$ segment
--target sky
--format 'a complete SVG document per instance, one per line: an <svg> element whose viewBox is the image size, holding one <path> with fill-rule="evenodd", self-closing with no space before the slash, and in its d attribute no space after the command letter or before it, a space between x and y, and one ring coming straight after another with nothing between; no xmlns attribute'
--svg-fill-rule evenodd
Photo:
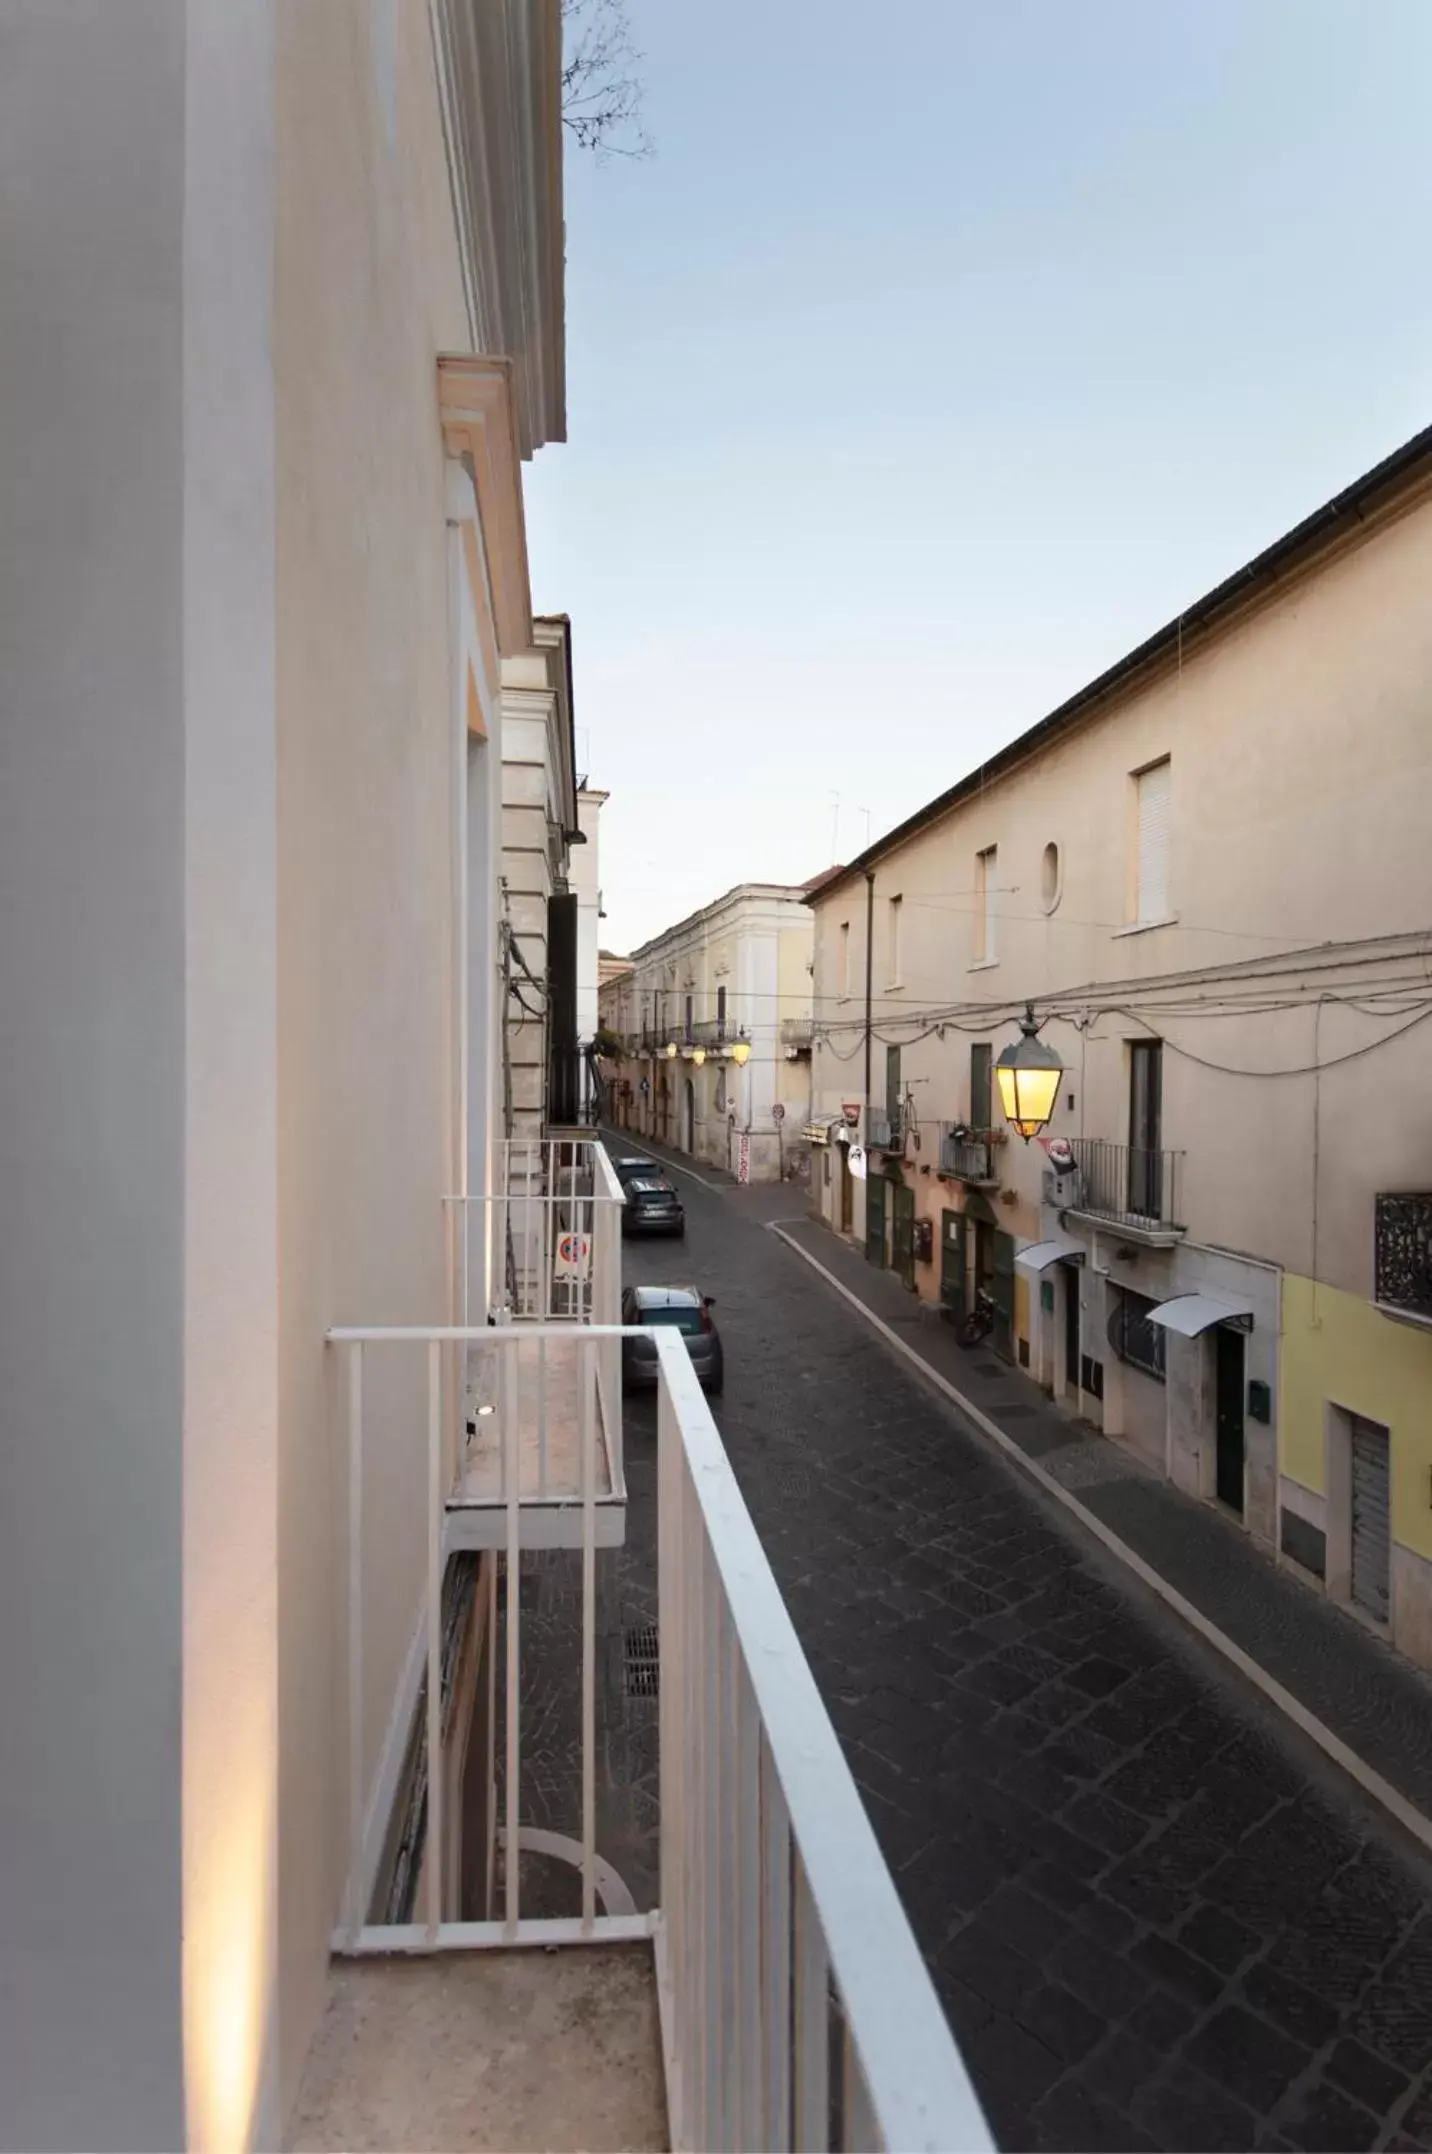
<svg viewBox="0 0 1432 2154"><path fill-rule="evenodd" d="M629 0L654 156L602 163L567 147L568 443L543 449L528 471L529 542L536 609L571 615L579 767L610 793L599 835L605 946L625 952L742 880L803 881L915 811L1432 419L1432 0L796 0Z"/></svg>

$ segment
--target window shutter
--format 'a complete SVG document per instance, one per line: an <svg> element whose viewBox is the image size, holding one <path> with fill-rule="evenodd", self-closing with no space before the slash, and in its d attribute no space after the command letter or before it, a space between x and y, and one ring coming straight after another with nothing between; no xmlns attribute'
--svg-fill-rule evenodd
<svg viewBox="0 0 1432 2154"><path fill-rule="evenodd" d="M1168 918L1169 910L1168 850L1171 785L1168 759L1138 774L1138 923L1143 924Z"/></svg>

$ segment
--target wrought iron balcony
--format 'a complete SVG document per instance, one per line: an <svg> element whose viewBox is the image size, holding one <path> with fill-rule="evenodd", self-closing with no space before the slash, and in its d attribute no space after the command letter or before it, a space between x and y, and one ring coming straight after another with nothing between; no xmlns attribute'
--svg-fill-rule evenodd
<svg viewBox="0 0 1432 2154"><path fill-rule="evenodd" d="M1077 1181L1068 1211L1117 1226L1132 1239L1155 1244L1175 1243L1186 1231L1180 1216L1180 1182L1185 1155L1178 1151L1146 1149L1092 1139L1075 1139L1071 1146L1076 1159Z"/></svg>
<svg viewBox="0 0 1432 2154"><path fill-rule="evenodd" d="M796 1053L809 1052L813 1042L813 1019L809 1017L789 1017L781 1020L780 1038L783 1048Z"/></svg>
<svg viewBox="0 0 1432 2154"><path fill-rule="evenodd" d="M1387 1314L1432 1324L1432 1191L1380 1193L1375 1198L1375 1301Z"/></svg>
<svg viewBox="0 0 1432 2154"><path fill-rule="evenodd" d="M997 1132L977 1130L962 1124L941 1123L939 1172L973 1187L986 1188L997 1186L999 1181Z"/></svg>
<svg viewBox="0 0 1432 2154"><path fill-rule="evenodd" d="M867 1141L872 1148L897 1152L903 1149L903 1125L901 1111L897 1109L882 1111L871 1109L868 1115Z"/></svg>

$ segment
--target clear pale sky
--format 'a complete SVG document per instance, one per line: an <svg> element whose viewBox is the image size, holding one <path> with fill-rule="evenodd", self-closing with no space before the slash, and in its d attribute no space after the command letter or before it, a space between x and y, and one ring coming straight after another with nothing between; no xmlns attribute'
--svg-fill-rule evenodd
<svg viewBox="0 0 1432 2154"><path fill-rule="evenodd" d="M529 539L537 607L572 615L579 761L612 796L602 820L603 943L627 950L742 879L803 880L831 862L837 791L841 858L938 792L1432 418L1432 0L721 0L632 0L655 157L640 164L567 156L569 444L543 450L529 471Z"/></svg>

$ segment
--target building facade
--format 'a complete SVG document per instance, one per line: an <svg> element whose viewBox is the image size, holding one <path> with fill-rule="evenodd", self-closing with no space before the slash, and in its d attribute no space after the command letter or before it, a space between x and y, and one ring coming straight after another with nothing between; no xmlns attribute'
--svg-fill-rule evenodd
<svg viewBox="0 0 1432 2154"><path fill-rule="evenodd" d="M333 8L199 0L141 7L8 8L0 117L7 321L0 459L7 546L0 968L13 1040L0 1084L8 1224L0 1340L7 1381L5 1538L7 1738L0 2137L8 2146L278 2146L324 2000L356 1787L380 1797L391 1728L404 1726L428 1545L423 1372L389 1365L369 1385L384 1435L365 1452L364 1498L384 1544L362 1611L363 1714L346 1710L354 1614L343 1584L348 1515L330 1327L453 1320L452 1197L491 1186L498 1091L502 665L531 650L521 460L565 433L559 21L556 0Z"/></svg>
<svg viewBox="0 0 1432 2154"><path fill-rule="evenodd" d="M755 1182L777 1180L804 1163L809 1104L812 921L803 887L747 883L646 943L631 956L629 973L607 983L610 1026L624 1038L624 1055L614 1089L614 1110L621 1124Z"/></svg>
<svg viewBox="0 0 1432 2154"><path fill-rule="evenodd" d="M1417 438L964 781L879 842L815 897L814 1207L927 1300L960 1316L980 1291L991 1298L996 1348L1196 1496L1222 1504L1287 1565L1365 1614L1416 1660L1432 1665L1432 1028L1432 847L1432 611L1432 432ZM1065 1067L1053 1122L1028 1148L1002 1121L992 1064L1016 1038L1026 1003Z"/></svg>
<svg viewBox="0 0 1432 2154"><path fill-rule="evenodd" d="M584 1126L593 1105L584 1049L595 1025L583 1031L584 1015L595 1008L595 888L596 818L601 798L577 786L570 624L565 616L535 619L532 649L502 663L502 919L499 932L503 1021L503 1125L505 1137L531 1145L551 1123Z"/></svg>

